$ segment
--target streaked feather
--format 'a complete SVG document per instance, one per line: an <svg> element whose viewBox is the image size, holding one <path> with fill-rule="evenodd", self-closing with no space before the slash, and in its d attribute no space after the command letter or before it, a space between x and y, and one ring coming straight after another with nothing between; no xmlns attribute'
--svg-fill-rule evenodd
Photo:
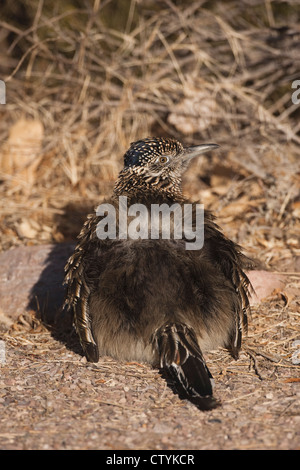
<svg viewBox="0 0 300 470"><path fill-rule="evenodd" d="M96 363L99 359L98 347L94 338L92 330L92 324L89 309L89 303L90 289L87 284L85 277L85 261L84 263L85 254L84 247L87 240L92 238L95 230L94 216L89 216L82 229L78 237L79 241L74 253L69 259L65 267L66 274L64 283L67 287L67 291L64 306L69 309L72 309L74 317L74 325L80 340L81 345L88 361Z"/></svg>
<svg viewBox="0 0 300 470"><path fill-rule="evenodd" d="M167 324L158 329L153 336L153 343L159 355L160 367L172 378L179 393L203 410L215 408L219 403L213 398L212 381L212 376L206 364L199 346L193 329L185 324Z"/></svg>

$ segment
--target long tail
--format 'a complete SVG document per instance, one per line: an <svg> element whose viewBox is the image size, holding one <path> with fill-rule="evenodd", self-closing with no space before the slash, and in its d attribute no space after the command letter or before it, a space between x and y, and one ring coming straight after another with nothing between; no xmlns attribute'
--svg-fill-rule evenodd
<svg viewBox="0 0 300 470"><path fill-rule="evenodd" d="M166 324L157 330L153 336L153 344L157 349L162 370L174 380L177 392L197 406L200 410L208 410L220 405L213 396L212 385L212 375L207 367L193 329L184 324L178 323Z"/></svg>

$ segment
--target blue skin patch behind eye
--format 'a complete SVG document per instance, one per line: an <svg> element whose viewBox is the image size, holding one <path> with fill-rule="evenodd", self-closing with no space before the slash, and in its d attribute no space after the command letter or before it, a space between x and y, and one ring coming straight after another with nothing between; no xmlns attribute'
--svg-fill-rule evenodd
<svg viewBox="0 0 300 470"><path fill-rule="evenodd" d="M124 157L124 165L125 167L136 166L141 165L141 155L139 151L134 150L131 152L127 152Z"/></svg>
<svg viewBox="0 0 300 470"><path fill-rule="evenodd" d="M174 140L170 139L150 139L140 140L135 142L131 144L131 146L124 156L124 168L132 167L141 166L150 161L154 158L161 155L165 152L175 151L181 150L181 144Z"/></svg>

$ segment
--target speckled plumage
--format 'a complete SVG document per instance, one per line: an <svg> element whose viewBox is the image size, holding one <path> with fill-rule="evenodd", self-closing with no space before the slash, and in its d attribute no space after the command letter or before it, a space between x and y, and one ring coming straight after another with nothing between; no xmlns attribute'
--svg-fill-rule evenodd
<svg viewBox="0 0 300 470"><path fill-rule="evenodd" d="M211 375L204 360L203 352L220 346L228 349L234 357L238 357L243 331L247 326L248 297L250 284L244 270L248 262L237 245L224 236L217 226L211 213L205 211L204 224L204 246L200 250L186 251L183 240L120 239L110 240L100 240L95 233L100 217L96 215L89 216L79 236L78 243L66 266L66 305L74 311L74 321L85 355L89 361L98 361L100 355L110 355L122 360L146 361L163 369L174 381L178 391L201 409L210 409L217 405L212 392ZM109 202L118 210L118 196L127 196L129 204L142 203L150 210L151 204L172 204L176 202L182 205L187 202L182 193L181 176L194 156L217 147L213 144L191 147L185 147L174 139L150 138L133 143L124 156L124 166L115 185L113 194Z"/></svg>

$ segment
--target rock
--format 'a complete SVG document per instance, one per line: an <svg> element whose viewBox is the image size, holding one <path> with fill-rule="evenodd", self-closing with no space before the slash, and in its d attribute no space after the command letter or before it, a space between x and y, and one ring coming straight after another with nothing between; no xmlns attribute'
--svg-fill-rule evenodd
<svg viewBox="0 0 300 470"><path fill-rule="evenodd" d="M278 289L284 289L286 282L287 277L279 274L263 270L254 270L247 273L255 292L251 297L250 301L250 305L256 305L261 303L265 299L271 296L274 291Z"/></svg>
<svg viewBox="0 0 300 470"><path fill-rule="evenodd" d="M19 316L27 311L34 311L39 318L48 323L53 322L55 316L60 309L63 301L64 293L64 289L62 285L64 274L64 266L68 258L74 250L74 244L67 244L28 246L21 246L7 251L0 254L0 323L2 327L6 328L16 321Z"/></svg>

